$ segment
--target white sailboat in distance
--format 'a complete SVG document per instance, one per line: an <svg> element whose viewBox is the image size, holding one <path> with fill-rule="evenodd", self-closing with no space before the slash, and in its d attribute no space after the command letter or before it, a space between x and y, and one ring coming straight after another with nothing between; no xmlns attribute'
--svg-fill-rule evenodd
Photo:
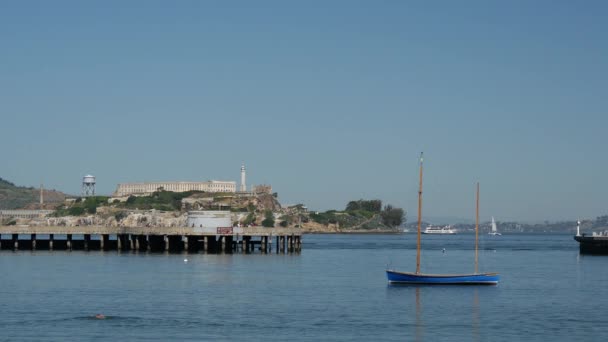
<svg viewBox="0 0 608 342"><path fill-rule="evenodd" d="M491 230L488 234L490 235L499 236L502 234L497 231L497 226L493 216L492 215L491 226Z"/></svg>

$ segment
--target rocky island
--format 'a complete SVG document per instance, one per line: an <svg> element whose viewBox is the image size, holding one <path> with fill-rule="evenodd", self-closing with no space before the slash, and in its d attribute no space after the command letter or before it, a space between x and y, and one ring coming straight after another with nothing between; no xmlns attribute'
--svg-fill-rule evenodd
<svg viewBox="0 0 608 342"><path fill-rule="evenodd" d="M233 226L251 226L297 228L301 229L303 233L398 233L405 218L405 210L388 205L383 206L382 200L360 200L348 202L344 210L312 211L302 204L283 206L279 203L277 193L202 192L198 191L175 192L160 190L144 196L124 196L118 198L107 196L74 197L55 191L48 201L40 206L35 200L36 189L17 186L0 178L0 225L57 226L155 227L187 227L188 212L204 210L230 211ZM38 216L34 210L32 215L15 215L16 210L1 210L5 209L33 209L37 207L46 211L40 211ZM41 189L41 198L49 191Z"/></svg>

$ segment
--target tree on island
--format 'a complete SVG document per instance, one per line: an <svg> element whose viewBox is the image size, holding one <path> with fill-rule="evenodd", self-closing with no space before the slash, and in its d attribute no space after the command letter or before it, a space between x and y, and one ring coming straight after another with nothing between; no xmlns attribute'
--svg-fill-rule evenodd
<svg viewBox="0 0 608 342"><path fill-rule="evenodd" d="M265 218L262 222L262 226L265 227L274 227L275 223L274 218L272 211L268 210L266 210L265 213Z"/></svg>
<svg viewBox="0 0 608 342"><path fill-rule="evenodd" d="M361 210L371 212L380 212L382 208L382 200L365 200L361 199L357 201L350 201L347 205L345 211L352 211Z"/></svg>
<svg viewBox="0 0 608 342"><path fill-rule="evenodd" d="M391 227L395 227L399 226L404 222L405 218L405 211L401 208L395 208L390 204L385 206L383 211L381 213L383 224Z"/></svg>
<svg viewBox="0 0 608 342"><path fill-rule="evenodd" d="M351 213L371 213L367 215L380 214L383 224L390 227L396 227L401 225L405 220L405 214L404 210L400 208L396 208L389 204L382 209L382 200L365 200L361 199L357 201L350 201L347 205L345 211Z"/></svg>

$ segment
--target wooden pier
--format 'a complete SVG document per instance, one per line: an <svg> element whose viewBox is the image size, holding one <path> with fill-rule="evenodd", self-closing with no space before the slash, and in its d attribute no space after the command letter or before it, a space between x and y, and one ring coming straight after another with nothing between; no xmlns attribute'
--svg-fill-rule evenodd
<svg viewBox="0 0 608 342"><path fill-rule="evenodd" d="M182 252L193 253L252 253L258 251L262 253L300 253L302 248L301 239L302 234L300 229L290 228L241 227L199 228L178 227L174 228L146 227L119 227L85 226L70 227L58 226L0 226L0 250L61 250L108 251L169 252L178 253Z"/></svg>

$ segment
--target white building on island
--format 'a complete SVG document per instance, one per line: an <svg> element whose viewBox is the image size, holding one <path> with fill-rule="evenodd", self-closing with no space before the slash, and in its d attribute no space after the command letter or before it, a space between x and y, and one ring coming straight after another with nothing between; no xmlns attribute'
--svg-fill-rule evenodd
<svg viewBox="0 0 608 342"><path fill-rule="evenodd" d="M180 192L193 191L216 192L236 192L236 181L222 181L210 180L212 181L200 182L183 182L179 181L169 182L152 182L130 183L122 183L118 184L117 188L113 195L115 197L120 197L132 195L148 195L154 192L163 190L165 191Z"/></svg>

